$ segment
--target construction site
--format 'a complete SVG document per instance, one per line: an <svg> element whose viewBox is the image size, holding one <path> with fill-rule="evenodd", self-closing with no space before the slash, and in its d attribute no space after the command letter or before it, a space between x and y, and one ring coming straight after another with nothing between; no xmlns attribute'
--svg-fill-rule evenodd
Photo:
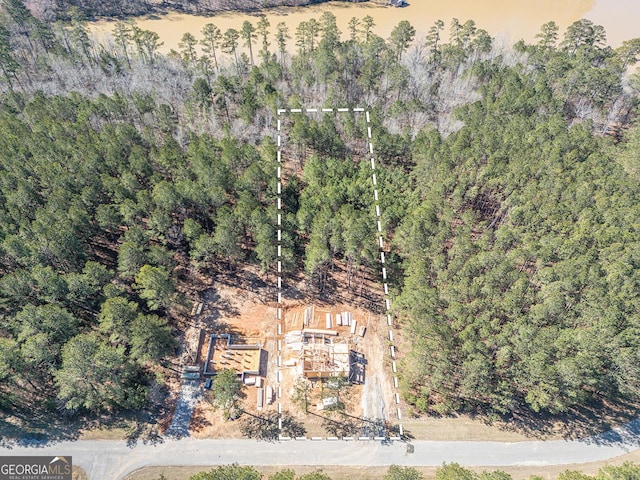
<svg viewBox="0 0 640 480"><path fill-rule="evenodd" d="M359 369L351 366L355 359L361 358L354 349L360 343L358 339L364 337L366 330L366 325L358 325L358 321L354 317L353 313L346 311L338 312L322 309L312 305L291 310L285 313L285 319L286 331L284 335L283 365L290 368L289 373L295 377L300 376L312 381L316 381L335 376L347 377L351 382L358 383L361 375L356 375Z"/></svg>
<svg viewBox="0 0 640 480"><path fill-rule="evenodd" d="M322 270L318 290L310 285L304 276L284 272L282 264L282 192L290 175L301 173L309 151L298 151L287 135L295 121L284 118L278 120L277 141L277 232L275 278L264 281L258 289L250 286L250 292L266 291L272 286L267 302L277 301L269 305L261 297L257 303L246 298L242 306L234 306L240 298L231 296L215 299L227 303L237 314L219 317L216 322L228 324L229 330L208 331L209 349L200 355L204 363L203 377L208 377L225 368L233 370L246 385L256 385L255 389L247 388L248 394L242 408L258 409L277 408L279 414L283 411L294 412L308 421L306 402L303 415L294 399L301 382L312 391L310 397L318 410L323 409L327 397L324 386L338 383L333 379L340 378L341 385L348 385L344 394L349 397L344 406L351 416L400 421L400 415L395 343L400 339L394 336L385 257L387 250L382 230L382 224L369 113L359 108L352 111L366 120L368 134L350 142L354 161L366 161L371 170L371 208L375 208L377 233L376 242L380 257L380 274L375 274L363 265L354 271L353 265L336 258ZM280 109L277 114L301 113L301 109ZM261 338L256 342L249 340L253 335ZM242 280L244 275L235 275L235 280ZM258 280L262 274L252 274ZM237 292L246 295L246 290ZM343 108L340 112L351 111Z"/></svg>
<svg viewBox="0 0 640 480"><path fill-rule="evenodd" d="M310 435L325 435L320 417L305 414L294 400L294 387L300 379L305 379L310 387L309 410L318 413L327 406L327 385L335 377L343 377L349 385L341 399L350 415L366 417L380 417L383 413L383 405L389 405L393 401L384 358L388 349L379 331L381 319L372 312L346 304L331 305L317 301L287 301L283 309L282 327L279 332L275 307L261 303L255 296L240 288L222 288L219 283L217 290L201 295L203 305L195 304L192 313L199 334L192 336L191 350L193 354L189 364L185 364L183 377L197 381L204 392L218 372L225 369L233 370L244 385L241 406L246 411L261 415L277 412L279 407L303 420ZM221 436L242 437L235 422L226 422L219 411L214 410L208 401L199 401L194 408L191 434L200 437L214 437Z"/></svg>
<svg viewBox="0 0 640 480"><path fill-rule="evenodd" d="M261 348L260 344L249 344L235 343L231 334L211 334L209 340L204 366L203 375L206 377L215 375L218 371L226 369L232 370L239 376L243 383L248 385L256 383L256 378L265 376L267 368L267 352Z"/></svg>

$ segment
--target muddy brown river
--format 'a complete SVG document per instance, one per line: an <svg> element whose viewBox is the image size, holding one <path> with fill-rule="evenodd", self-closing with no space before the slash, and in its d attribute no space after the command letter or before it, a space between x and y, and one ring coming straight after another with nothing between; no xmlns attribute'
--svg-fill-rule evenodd
<svg viewBox="0 0 640 480"><path fill-rule="evenodd" d="M447 26L453 17L462 21L473 19L480 28L484 28L492 35L512 43L521 38L531 42L542 24L552 20L559 24L562 32L570 23L581 18L587 18L605 27L609 44L615 47L620 45L623 40L640 37L640 0L634 0L409 0L410 4L402 9L374 2L360 3L331 2L319 5L304 7L285 7L264 11L273 28L278 22L285 22L289 27L292 38L298 24L313 17L318 18L324 11L332 11L336 16L344 39L347 35L347 23L353 17L361 18L369 14L375 21L374 32L386 39L395 25L402 20L409 20L420 36L437 20L442 19ZM203 16L172 13L158 17L140 17L133 19L141 28L157 31L163 44L161 50L165 52L176 48L184 32L190 32L198 38L205 24L213 23L224 31L229 28L239 29L245 20L257 22L257 14L237 13L226 13L213 16ZM113 22L102 20L92 24L91 28L99 37L108 35L113 27ZM291 49L295 42L293 38L289 43Z"/></svg>

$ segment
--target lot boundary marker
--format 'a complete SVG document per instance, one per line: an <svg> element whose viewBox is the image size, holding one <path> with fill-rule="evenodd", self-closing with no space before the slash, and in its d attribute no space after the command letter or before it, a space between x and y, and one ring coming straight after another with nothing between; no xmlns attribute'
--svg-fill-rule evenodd
<svg viewBox="0 0 640 480"><path fill-rule="evenodd" d="M382 224L382 214L380 206L379 181L377 177L377 163L375 159L371 125L371 114L369 110L361 107L349 108L344 107L336 108L323 108L311 107L303 108L277 109L277 167L276 171L277 191L276 205L277 209L276 225L277 235L277 313L276 317L277 327L277 360L278 370L276 376L278 389L278 412L282 413L282 389L281 385L282 351L282 338L284 327L282 265L282 216L283 206L282 195L283 185L282 178L284 161L282 157L283 145L283 126L282 118L290 114L301 114L348 113L359 113L365 115L367 128L367 136L366 140L368 151L367 155L370 165L373 199L372 205L375 210L376 220L377 241L384 294L384 301L385 315L388 327L389 355L391 363L396 418L398 422L400 436L403 436L402 416L398 386L396 355L393 332L393 318L391 310L391 300L388 282L389 275L386 267L385 246ZM279 418L279 428L282 429L282 422Z"/></svg>

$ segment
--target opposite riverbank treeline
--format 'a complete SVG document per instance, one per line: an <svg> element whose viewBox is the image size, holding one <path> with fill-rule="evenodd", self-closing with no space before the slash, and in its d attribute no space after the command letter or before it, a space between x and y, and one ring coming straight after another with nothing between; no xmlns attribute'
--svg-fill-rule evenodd
<svg viewBox="0 0 640 480"><path fill-rule="evenodd" d="M250 262L271 273L275 265L275 147L273 139L277 108L312 106L368 106L380 172L382 210L398 325L405 331L400 385L413 413L479 412L508 418L535 413L560 414L580 410L592 402L637 402L640 398L640 194L638 190L640 130L635 124L640 82L626 71L639 60L640 40L629 40L616 50L607 46L604 30L586 19L573 23L562 36L553 22L544 25L535 43L503 48L473 22L435 23L420 43L410 22L401 21L386 40L377 36L371 18L352 19L348 32L339 32L331 12L301 24L294 30L262 20L222 32L213 25L183 37L179 50L160 55L158 35L122 21L115 24L113 38L100 44L90 38L80 12L73 10L69 21L49 23L34 18L19 0L4 0L0 32L0 298L0 396L2 408L28 422L32 411L97 413L144 409L162 402L162 388L184 310L179 301L195 270L211 276ZM357 139L366 137L366 125L360 116L300 116L293 118L287 139L304 170L290 173L284 191L282 254L287 275L303 272L314 291L329 298L334 264L345 265L350 272L377 272L375 217L370 204L369 172Z"/></svg>
<svg viewBox="0 0 640 480"><path fill-rule="evenodd" d="M284 6L302 6L321 3L329 0L98 0L26 0L25 4L39 19L50 21L69 18L69 9L75 7L87 18L104 17L122 17L165 13L169 11L177 11L186 13L206 15L229 11L254 12L269 8ZM350 2L361 2L370 0L343 0Z"/></svg>

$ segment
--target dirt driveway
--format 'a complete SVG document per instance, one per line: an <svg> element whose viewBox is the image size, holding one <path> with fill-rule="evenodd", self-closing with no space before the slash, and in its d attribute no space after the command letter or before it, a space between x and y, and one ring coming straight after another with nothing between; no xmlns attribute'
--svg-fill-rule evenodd
<svg viewBox="0 0 640 480"><path fill-rule="evenodd" d="M189 436L189 428L193 412L196 405L202 396L202 392L199 380L186 380L181 387L180 393L169 429L166 431L165 436L169 437L180 438Z"/></svg>

